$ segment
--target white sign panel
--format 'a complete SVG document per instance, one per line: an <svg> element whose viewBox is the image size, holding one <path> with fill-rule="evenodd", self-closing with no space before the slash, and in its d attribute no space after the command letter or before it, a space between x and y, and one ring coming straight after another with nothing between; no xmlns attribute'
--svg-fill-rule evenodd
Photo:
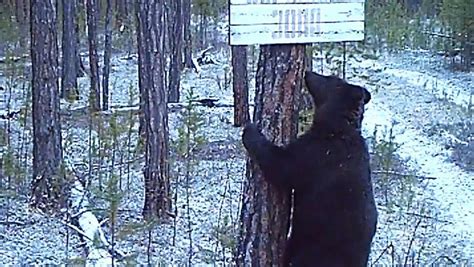
<svg viewBox="0 0 474 267"><path fill-rule="evenodd" d="M230 0L230 45L304 43L349 41L359 41L364 39L364 0Z"/></svg>

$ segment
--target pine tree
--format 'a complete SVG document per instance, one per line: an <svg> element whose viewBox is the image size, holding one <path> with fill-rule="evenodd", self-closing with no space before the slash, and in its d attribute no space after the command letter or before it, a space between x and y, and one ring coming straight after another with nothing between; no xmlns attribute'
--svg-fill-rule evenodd
<svg viewBox="0 0 474 267"><path fill-rule="evenodd" d="M298 100L303 82L303 76L305 68L305 45L262 45L257 70L254 121L270 141L279 145L288 144L290 140L297 136ZM249 161L247 165L247 179L244 186L243 203L241 214L241 231L237 254L237 266L281 266L281 261L284 253L289 225L290 203L291 192L283 192L275 188L264 180L260 171L254 162Z"/></svg>
<svg viewBox="0 0 474 267"><path fill-rule="evenodd" d="M67 185L61 171L62 155L61 129L59 109L58 59L56 1L47 1L31 0L31 48L32 70L32 88L33 94L32 98L33 132L33 169L32 192L32 206L48 210L55 210L66 205L67 193Z"/></svg>

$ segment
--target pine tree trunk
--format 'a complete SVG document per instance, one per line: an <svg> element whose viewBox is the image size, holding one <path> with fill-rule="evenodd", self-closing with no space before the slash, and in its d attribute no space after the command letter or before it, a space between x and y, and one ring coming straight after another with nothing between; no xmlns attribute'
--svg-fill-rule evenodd
<svg viewBox="0 0 474 267"><path fill-rule="evenodd" d="M105 40L104 59L103 74L102 97L102 110L107 110L109 103L109 82L110 66L110 62L112 46L112 31L111 27L112 17L112 5L111 0L106 0L106 10L105 33Z"/></svg>
<svg viewBox="0 0 474 267"><path fill-rule="evenodd" d="M116 12L116 17L117 25L122 25L126 19L128 15L127 13L127 9L126 0L115 0Z"/></svg>
<svg viewBox="0 0 474 267"><path fill-rule="evenodd" d="M170 61L169 82L169 95L168 100L170 103L174 103L179 102L180 94L180 82L181 70L182 58L183 38L182 7L182 0L171 0L171 13L169 16L169 28L170 40L172 40L170 43L171 57Z"/></svg>
<svg viewBox="0 0 474 267"><path fill-rule="evenodd" d="M167 97L164 82L164 61L162 35L164 27L163 24L163 8L164 0L139 0L137 3L137 33L139 61L139 84L144 115L145 149L145 166L144 170L145 188L145 201L143 211L144 219L150 219L159 218L166 219L171 209L171 202L169 186L168 147L168 132Z"/></svg>
<svg viewBox="0 0 474 267"><path fill-rule="evenodd" d="M88 41L89 45L89 53L90 75L90 85L91 83L90 92L90 100L91 108L94 112L100 110L100 90L99 67L99 62L97 50L97 31L98 13L97 6L98 8L97 0L86 0L87 18Z"/></svg>
<svg viewBox="0 0 474 267"><path fill-rule="evenodd" d="M76 46L76 63L77 77L84 77L85 73L85 69L80 53L81 44L80 39L80 28L77 22L75 25ZM76 10L78 10L78 6L77 5ZM76 22L77 20L77 13L76 16Z"/></svg>
<svg viewBox="0 0 474 267"><path fill-rule="evenodd" d="M313 106L312 98L308 91L307 90L303 90L300 99L300 110L311 110ZM309 72L313 70L313 51L315 47L312 45L308 45L306 48L306 60L305 58L306 64L306 68Z"/></svg>
<svg viewBox="0 0 474 267"><path fill-rule="evenodd" d="M249 121L249 110L248 87L247 62L247 46L232 46L232 60L233 82L234 106L234 126L242 126Z"/></svg>
<svg viewBox="0 0 474 267"><path fill-rule="evenodd" d="M28 31L28 0L16 0L15 3L15 16L19 26L20 44L21 46L26 47L28 42L28 37L27 39Z"/></svg>
<svg viewBox="0 0 474 267"><path fill-rule="evenodd" d="M312 45L308 45L306 48L306 59L307 69L308 71L312 71L313 67L313 58L314 46Z"/></svg>
<svg viewBox="0 0 474 267"><path fill-rule="evenodd" d="M288 144L297 134L298 100L303 81L303 77L305 66L305 45L263 45L261 49L258 65L256 84L256 90L254 120L265 136L274 143L280 145ZM281 266L289 225L290 201L291 192L283 192L273 187L264 180L258 167L251 161L247 165L247 180L244 186L244 192L241 216L241 232L237 254L237 266Z"/></svg>
<svg viewBox="0 0 474 267"><path fill-rule="evenodd" d="M59 98L58 69L58 59L56 6L55 1L49 1L31 0L31 49L32 71L32 92L33 140L33 172L31 204L35 207L47 210L56 210L66 205L67 194L65 181L61 173L62 153Z"/></svg>
<svg viewBox="0 0 474 267"><path fill-rule="evenodd" d="M199 20L199 25L197 28L197 35L196 33L197 44L196 46L198 50L203 50L205 46L205 39L204 32L206 17L203 13L204 13L203 9L200 9Z"/></svg>
<svg viewBox="0 0 474 267"><path fill-rule="evenodd" d="M76 24L75 20L76 12L76 0L62 0L63 16L62 31L63 29L62 40L62 67L61 90L61 97L69 99L74 95L77 95L77 72L78 74L77 66L77 47Z"/></svg>
<svg viewBox="0 0 474 267"><path fill-rule="evenodd" d="M191 24L191 0L183 0L183 22L184 44L184 67L187 68L191 68L193 67L192 56L192 45Z"/></svg>

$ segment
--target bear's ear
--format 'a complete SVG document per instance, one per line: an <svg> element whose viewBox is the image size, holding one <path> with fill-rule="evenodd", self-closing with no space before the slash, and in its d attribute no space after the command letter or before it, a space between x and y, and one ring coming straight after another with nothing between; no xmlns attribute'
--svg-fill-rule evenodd
<svg viewBox="0 0 474 267"><path fill-rule="evenodd" d="M364 94L364 104L370 103L368 102L371 100L371 96L370 92L366 89L367 88L361 87Z"/></svg>
<svg viewBox="0 0 474 267"><path fill-rule="evenodd" d="M369 91L363 87L356 85L349 84L349 90L351 97L355 103L361 103L361 101L364 105L366 104L370 101L371 97L371 95Z"/></svg>
<svg viewBox="0 0 474 267"><path fill-rule="evenodd" d="M310 71L306 71L305 74L305 80L306 86L313 99L315 103L314 103L317 107L320 106L327 100L329 87L329 80L327 76L321 75L315 73Z"/></svg>

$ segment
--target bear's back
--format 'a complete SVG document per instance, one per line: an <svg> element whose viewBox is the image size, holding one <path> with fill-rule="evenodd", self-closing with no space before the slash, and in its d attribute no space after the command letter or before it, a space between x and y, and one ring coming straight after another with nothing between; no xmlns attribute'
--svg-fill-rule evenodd
<svg viewBox="0 0 474 267"><path fill-rule="evenodd" d="M301 265L292 265L296 266L362 266L366 264L372 238L375 232L377 214L373 196L370 175L369 157L365 140L355 128L352 132L347 132L343 135L328 136L324 131L317 133L309 133L302 136L292 148L303 153L298 161L303 164L297 168L301 172L296 175L302 178L300 184L295 184L295 192L292 243L299 244L294 250L295 259L299 259ZM314 259L318 259L317 265L315 265Z"/></svg>

